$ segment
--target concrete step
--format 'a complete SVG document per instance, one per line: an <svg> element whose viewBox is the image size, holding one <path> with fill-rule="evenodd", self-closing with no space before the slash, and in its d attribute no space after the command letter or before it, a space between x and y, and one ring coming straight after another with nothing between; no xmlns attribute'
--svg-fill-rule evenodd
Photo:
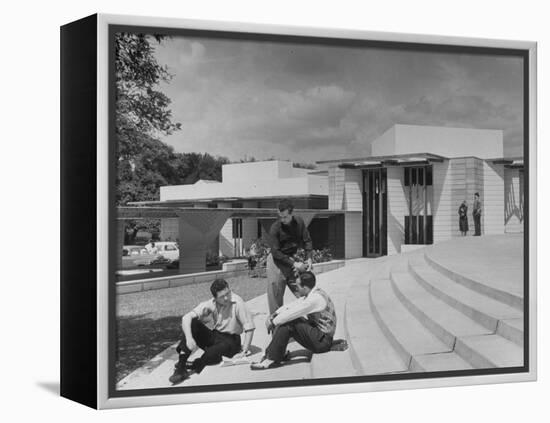
<svg viewBox="0 0 550 423"><path fill-rule="evenodd" d="M523 314L515 308L482 294L472 290L458 283L430 267L423 261L414 260L409 262L409 269L411 274L416 280L421 285L435 296L452 307L486 328L491 332L495 333L499 325L499 321L517 320L518 319L523 320ZM510 328L503 323L503 329L500 333L504 336L513 338L514 342L523 337L522 331L518 334L519 328L523 328L521 324L515 324L515 331L511 330L506 330Z"/></svg>
<svg viewBox="0 0 550 423"><path fill-rule="evenodd" d="M515 343L519 346L524 346L524 322L523 318L518 318L516 319L507 319L499 320L497 327L497 334Z"/></svg>
<svg viewBox="0 0 550 423"><path fill-rule="evenodd" d="M452 353L452 348L445 344L418 321L407 309L400 301L393 290L390 279L379 279L377 280L372 280L370 286L370 302L371 308L375 317L385 335L396 350L407 367L411 369L411 362L412 358L420 355L444 353ZM430 371L433 369L425 368L424 371Z"/></svg>
<svg viewBox="0 0 550 423"><path fill-rule="evenodd" d="M457 337L464 336L491 334L490 330L477 323L433 295L419 284L410 273L394 272L392 270L391 277L392 285L397 296L402 303L413 316L452 350L454 347Z"/></svg>
<svg viewBox="0 0 550 423"><path fill-rule="evenodd" d="M369 282L365 280L354 284L350 291L354 295L349 295L346 303L344 321L345 336L348 341L351 359L358 375L369 375L408 372L408 362L403 360L389 341L378 324L372 311L369 299Z"/></svg>
<svg viewBox="0 0 550 423"><path fill-rule="evenodd" d="M350 343L348 339L345 327L345 307L347 296L349 291L346 289L342 290L331 290L330 296L337 312L337 323L336 330L333 340L344 340L348 342L348 349L345 351L330 351L326 353L318 354L313 354L311 362L311 372L313 378L318 379L340 377L351 377L359 374L353 363L349 346Z"/></svg>
<svg viewBox="0 0 550 423"><path fill-rule="evenodd" d="M474 279L473 277L463 275L449 266L442 263L436 258L433 249L426 249L424 256L427 263L433 269L465 287L499 301L522 312L524 308L523 296L517 294L485 283L481 280Z"/></svg>
<svg viewBox="0 0 550 423"><path fill-rule="evenodd" d="M457 342L454 350L463 357L476 368L513 367L519 367L523 366L523 348L508 340L498 335L494 334L492 335L485 335L457 338Z"/></svg>
<svg viewBox="0 0 550 423"><path fill-rule="evenodd" d="M411 361L411 370L414 372L421 372L426 370L424 369L430 369L430 371L445 371L460 370L473 369L473 366L466 361L457 354L453 352L451 353L445 353L421 355L413 357Z"/></svg>

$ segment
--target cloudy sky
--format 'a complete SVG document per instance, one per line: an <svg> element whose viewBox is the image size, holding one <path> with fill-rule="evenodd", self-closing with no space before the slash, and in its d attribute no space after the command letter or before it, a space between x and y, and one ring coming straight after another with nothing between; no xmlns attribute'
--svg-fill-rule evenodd
<svg viewBox="0 0 550 423"><path fill-rule="evenodd" d="M160 87L172 100L171 107L175 121L182 123L182 130L162 139L180 152L207 152L237 160L249 155L258 159L277 158L312 163L317 160L350 157L364 157L370 153L370 143L396 123L498 129L504 130L505 156L521 155L522 138L523 78L521 58L333 46L181 37L174 37L155 49L158 62L166 65L174 76L171 82Z"/></svg>

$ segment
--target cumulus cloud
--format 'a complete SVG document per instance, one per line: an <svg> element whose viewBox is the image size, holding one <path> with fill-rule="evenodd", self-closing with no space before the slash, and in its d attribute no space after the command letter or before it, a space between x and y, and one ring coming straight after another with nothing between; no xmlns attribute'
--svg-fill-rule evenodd
<svg viewBox="0 0 550 423"><path fill-rule="evenodd" d="M259 158L278 157L307 161L369 154L371 142L393 125L400 123L502 129L505 134L505 148L519 150L522 142L522 106L521 63L515 58L499 58L482 56L372 49L345 48L283 43L180 38L176 37L158 51L159 61L168 65L175 78L162 88L172 100L173 118L183 124L184 129L165 139L179 151L206 151L236 160L246 155Z"/></svg>

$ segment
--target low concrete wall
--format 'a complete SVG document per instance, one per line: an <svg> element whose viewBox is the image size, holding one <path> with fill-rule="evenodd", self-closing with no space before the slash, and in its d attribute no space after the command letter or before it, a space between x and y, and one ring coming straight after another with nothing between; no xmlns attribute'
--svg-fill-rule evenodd
<svg viewBox="0 0 550 423"><path fill-rule="evenodd" d="M171 288L211 281L217 278L230 278L248 274L248 269L242 270L216 271L196 273L192 274L178 275L121 282L117 282L116 287L116 291L117 295L157 289ZM345 260L334 260L326 263L318 263L313 265L315 274L325 273L345 266Z"/></svg>

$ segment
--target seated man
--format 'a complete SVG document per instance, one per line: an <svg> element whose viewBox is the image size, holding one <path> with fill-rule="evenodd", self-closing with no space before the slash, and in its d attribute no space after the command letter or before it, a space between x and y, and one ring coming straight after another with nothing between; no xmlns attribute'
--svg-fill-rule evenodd
<svg viewBox="0 0 550 423"><path fill-rule="evenodd" d="M183 338L177 348L179 359L173 374L168 380L173 384L177 384L188 378L188 370L200 373L206 365L216 364L222 361L222 356L233 357L239 354L243 356L247 355L252 339L255 327L250 313L242 298L231 292L226 281L222 279L215 279L210 288L213 298L203 302L182 317ZM187 359L199 347L204 350L202 356L188 364ZM203 322L209 317L214 323L213 330L209 329ZM240 335L244 330L245 334L244 343L241 350L241 339Z"/></svg>
<svg viewBox="0 0 550 423"><path fill-rule="evenodd" d="M273 331L272 339L261 362L251 364L251 369L260 370L277 367L284 359L288 342L291 336L301 345L314 353L322 353L330 350L333 342L337 319L333 302L325 292L315 286L316 280L313 272L307 271L300 275L296 282L297 292L301 297L287 305L280 307L273 315L269 316L266 322L266 326L269 332Z"/></svg>

